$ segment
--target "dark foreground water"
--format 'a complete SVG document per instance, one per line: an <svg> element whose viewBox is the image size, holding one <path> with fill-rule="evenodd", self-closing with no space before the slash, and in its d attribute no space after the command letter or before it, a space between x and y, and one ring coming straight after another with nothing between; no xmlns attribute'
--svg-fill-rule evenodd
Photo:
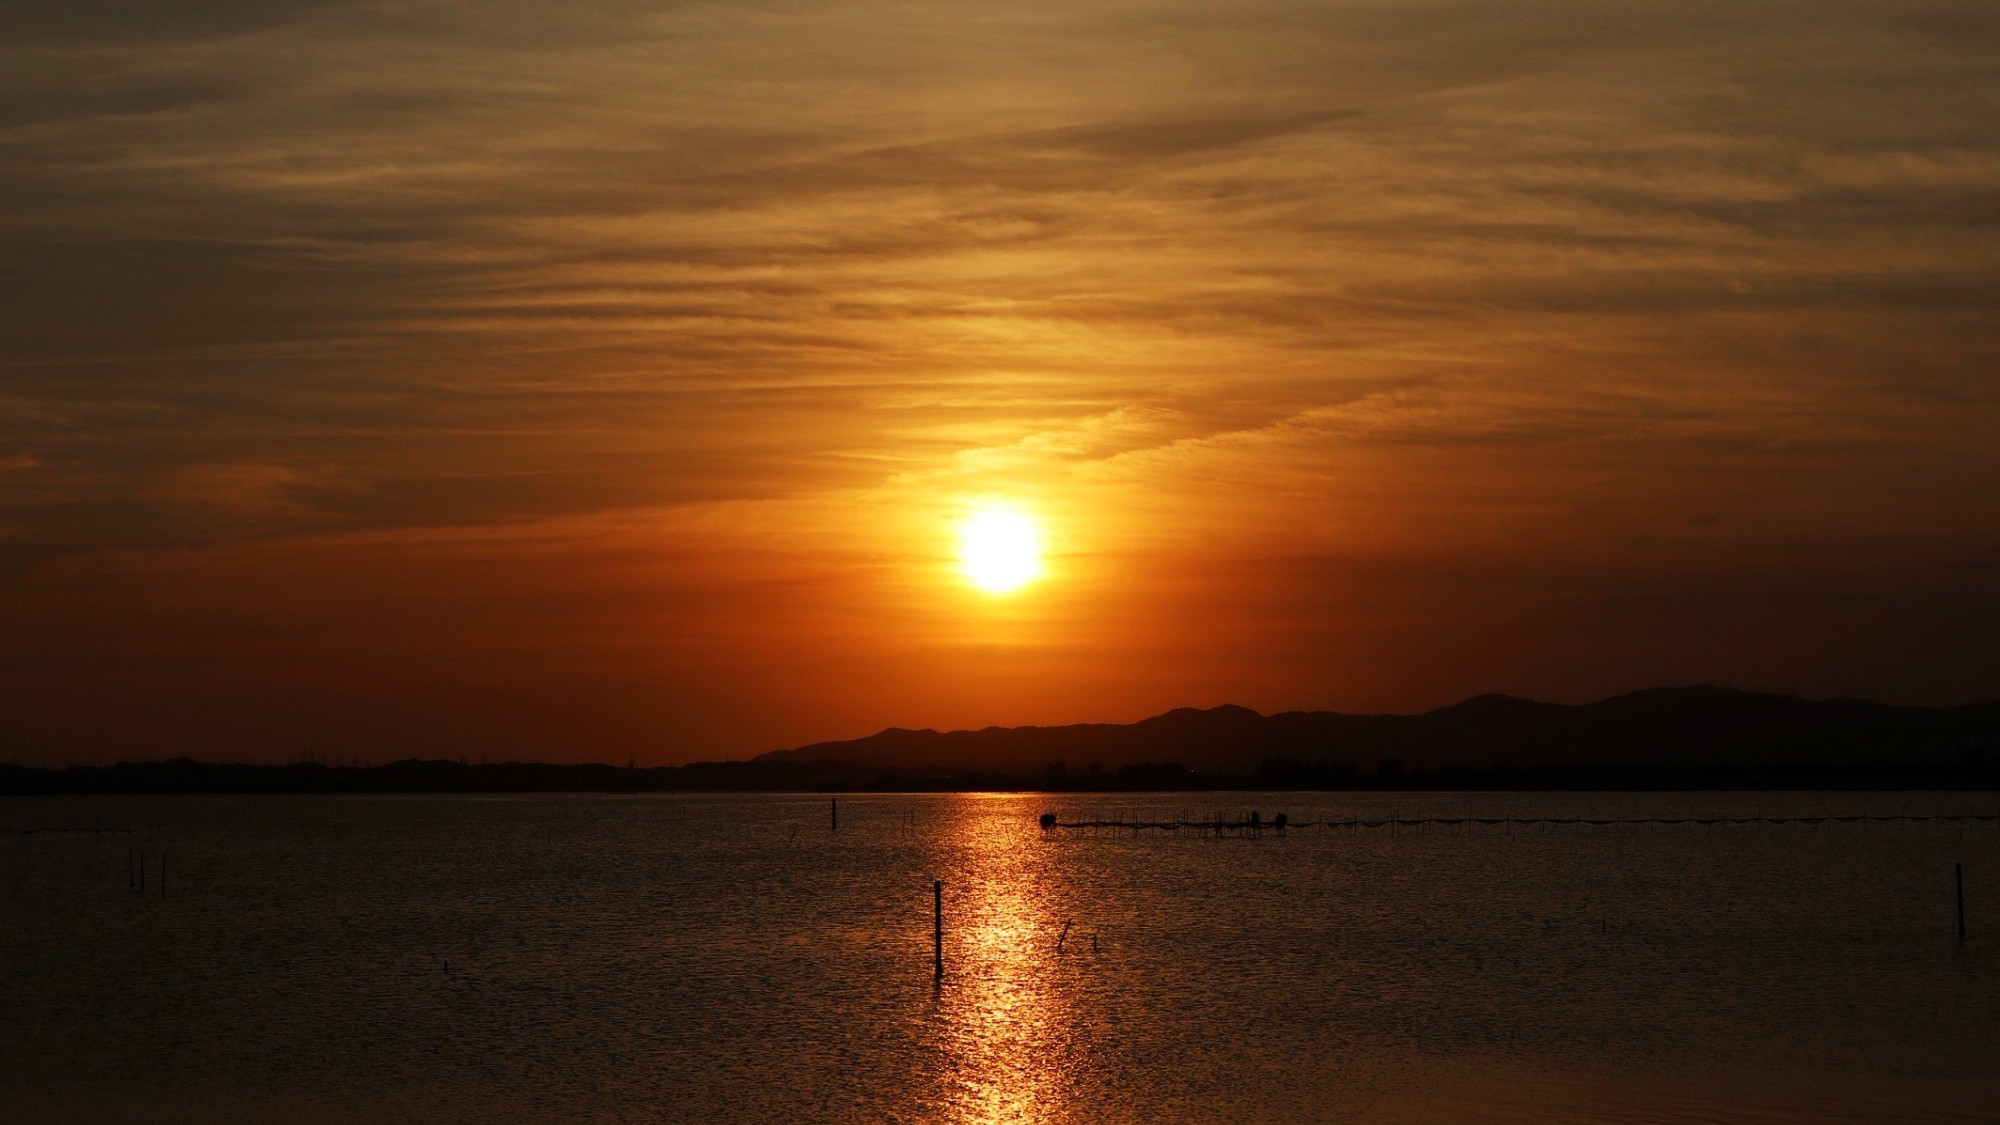
<svg viewBox="0 0 2000 1125"><path fill-rule="evenodd" d="M825 797L242 798L0 802L0 827L127 825L137 833L0 835L0 1116L13 1121L253 1120L940 1122L1311 1121L1995 1121L2000 1111L2000 829L1994 823L1294 831L1285 836L1040 832L1035 815L1289 813L1295 819L1406 815L1993 812L1996 794L1363 794L1168 795L1154 797L846 796L833 834ZM946 980L931 981L931 878L945 880ZM1971 940L1956 939L1952 865L1965 863ZM127 888L133 848L146 851L147 893Z"/></svg>

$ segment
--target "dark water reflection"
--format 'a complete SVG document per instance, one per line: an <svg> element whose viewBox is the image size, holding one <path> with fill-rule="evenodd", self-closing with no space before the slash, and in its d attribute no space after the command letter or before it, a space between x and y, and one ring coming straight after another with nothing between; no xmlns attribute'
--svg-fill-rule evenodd
<svg viewBox="0 0 2000 1125"><path fill-rule="evenodd" d="M139 834L0 836L0 1101L15 1119L895 1121L1990 1120L2000 1085L2000 828L1932 824L1294 832L1257 839L1038 831L1035 814L1143 816L1289 810L1298 820L1386 813L1682 815L1686 795L1175 795L1152 797L843 797L840 832L827 831L825 798L234 799L0 803L0 826L128 824ZM1995 808L1995 795L1696 795L1701 813ZM171 862L166 898L126 889L129 846ZM931 980L931 879L945 880L947 974ZM1951 863L1966 864L1973 940L1954 939Z"/></svg>

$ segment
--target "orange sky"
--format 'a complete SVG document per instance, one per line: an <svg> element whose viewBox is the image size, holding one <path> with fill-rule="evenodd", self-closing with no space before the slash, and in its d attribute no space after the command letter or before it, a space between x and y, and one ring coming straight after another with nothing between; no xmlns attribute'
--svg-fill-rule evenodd
<svg viewBox="0 0 2000 1125"><path fill-rule="evenodd" d="M0 761L449 755L680 762L904 727L1131 720L1178 704L1414 711L1490 690L1572 702L1670 682L1951 703L2000 693L2000 19L1986 2L955 4L213 2L161 10L30 0L0 49ZM1043 577L1009 597L977 593L955 571L953 522L989 500L1034 512L1046 537Z"/></svg>

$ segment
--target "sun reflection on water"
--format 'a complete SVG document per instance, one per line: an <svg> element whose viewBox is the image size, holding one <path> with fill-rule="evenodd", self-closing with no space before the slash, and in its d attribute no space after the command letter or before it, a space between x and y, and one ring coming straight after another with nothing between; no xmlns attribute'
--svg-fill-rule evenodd
<svg viewBox="0 0 2000 1125"><path fill-rule="evenodd" d="M945 1068L949 1120L970 1123L1068 1120L1065 1103L1074 1083L1077 1057L1075 997L1065 981L1065 957L1056 948L1061 928L1060 905L1051 889L1046 857L1021 830L1023 815L1009 802L956 802L945 832L958 868L946 875L946 978L939 992L938 1049ZM1073 937L1067 947L1071 955L1079 948Z"/></svg>

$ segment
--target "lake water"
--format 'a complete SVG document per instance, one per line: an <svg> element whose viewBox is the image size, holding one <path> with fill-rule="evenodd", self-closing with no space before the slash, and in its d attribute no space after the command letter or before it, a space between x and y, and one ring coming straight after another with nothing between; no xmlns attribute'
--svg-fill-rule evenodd
<svg viewBox="0 0 2000 1125"><path fill-rule="evenodd" d="M1039 830L1036 815L1155 817L1285 811L1295 820L1364 816L1794 814L1995 810L1996 794L1238 794L842 796L836 833L823 796L97 799L0 801L0 829L124 824L135 833L0 835L0 1117L30 1121L295 1120L837 1122L1993 1121L2000 1118L2000 825L1955 823L1292 830L1251 839L1191 833ZM946 978L932 982L932 878L944 880ZM1965 864L1970 940L1956 940L1953 863ZM128 888L133 848L146 851L147 893Z"/></svg>

